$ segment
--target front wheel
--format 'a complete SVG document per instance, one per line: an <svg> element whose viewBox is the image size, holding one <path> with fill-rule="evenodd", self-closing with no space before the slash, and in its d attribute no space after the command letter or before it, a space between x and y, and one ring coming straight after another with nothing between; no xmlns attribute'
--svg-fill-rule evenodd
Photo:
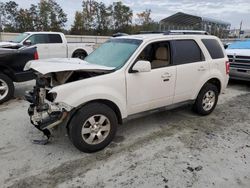
<svg viewBox="0 0 250 188"><path fill-rule="evenodd" d="M2 104L2 103L7 101L13 97L14 93L14 85L12 81L7 75L3 74L0 73L0 104Z"/></svg>
<svg viewBox="0 0 250 188"><path fill-rule="evenodd" d="M194 111L201 115L207 115L211 113L213 111L217 104L219 92L218 93L218 88L214 85L210 83L206 83L208 84L204 85L199 94L193 107Z"/></svg>
<svg viewBox="0 0 250 188"><path fill-rule="evenodd" d="M69 126L69 135L73 144L77 148L81 151L90 153L91 152L95 152L100 150L106 147L113 139L115 135L118 123L117 118L115 112L111 108L104 104L100 103L90 103L80 109L73 118Z"/></svg>

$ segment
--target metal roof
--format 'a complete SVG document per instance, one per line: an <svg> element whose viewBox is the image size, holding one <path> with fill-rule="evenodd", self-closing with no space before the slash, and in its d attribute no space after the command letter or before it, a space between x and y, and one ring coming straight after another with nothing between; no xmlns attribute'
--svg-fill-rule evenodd
<svg viewBox="0 0 250 188"><path fill-rule="evenodd" d="M211 18L203 17L202 16L202 20L206 22L210 22L223 25L231 25L231 23L219 20Z"/></svg>
<svg viewBox="0 0 250 188"><path fill-rule="evenodd" d="M166 18L161 20L160 22L163 23L169 23L181 25L191 25L200 24L202 21L206 22L210 22L223 25L231 25L230 23L214 19L210 18L202 17L188 14L180 12L177 13Z"/></svg>

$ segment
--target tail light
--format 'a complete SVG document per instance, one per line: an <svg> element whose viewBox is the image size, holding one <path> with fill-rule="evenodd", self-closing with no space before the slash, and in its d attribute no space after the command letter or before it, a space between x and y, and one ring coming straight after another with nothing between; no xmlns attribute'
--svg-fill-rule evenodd
<svg viewBox="0 0 250 188"><path fill-rule="evenodd" d="M38 52L36 51L35 50L34 56L34 60L38 60L39 58Z"/></svg>
<svg viewBox="0 0 250 188"><path fill-rule="evenodd" d="M230 69L230 64L227 60L225 63L226 67L226 73L228 76Z"/></svg>

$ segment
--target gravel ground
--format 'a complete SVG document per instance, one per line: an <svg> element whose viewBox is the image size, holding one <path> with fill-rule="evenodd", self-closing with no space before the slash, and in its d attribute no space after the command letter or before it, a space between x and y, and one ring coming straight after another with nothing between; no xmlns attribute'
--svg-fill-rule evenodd
<svg viewBox="0 0 250 188"><path fill-rule="evenodd" d="M168 111L159 111L137 119L132 119L118 128L117 136L112 144L104 150L93 154L81 153L71 144L64 129L60 128L54 131L51 143L45 146L31 144L32 139L40 138L42 134L30 124L27 112L28 103L22 100L23 92L32 87L33 82L17 84L16 98L0 106L0 139L0 187L42 187L130 187L198 187L242 187L250 188L250 84L245 82L231 82L225 93L220 97L218 106L211 115L204 117L198 116L190 111L191 107L187 106Z"/></svg>

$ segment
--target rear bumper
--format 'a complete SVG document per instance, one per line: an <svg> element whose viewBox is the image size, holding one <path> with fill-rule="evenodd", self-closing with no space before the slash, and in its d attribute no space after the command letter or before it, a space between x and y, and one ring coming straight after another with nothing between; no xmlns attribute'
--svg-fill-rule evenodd
<svg viewBox="0 0 250 188"><path fill-rule="evenodd" d="M34 72L29 70L30 71L26 71L15 73L14 76L15 79L13 80L16 82L21 82L28 81L34 79L35 79L36 75L35 76Z"/></svg>
<svg viewBox="0 0 250 188"><path fill-rule="evenodd" d="M226 75L226 77L224 83L222 83L222 85L220 93L225 93L225 91L228 85L229 79L229 75Z"/></svg>

